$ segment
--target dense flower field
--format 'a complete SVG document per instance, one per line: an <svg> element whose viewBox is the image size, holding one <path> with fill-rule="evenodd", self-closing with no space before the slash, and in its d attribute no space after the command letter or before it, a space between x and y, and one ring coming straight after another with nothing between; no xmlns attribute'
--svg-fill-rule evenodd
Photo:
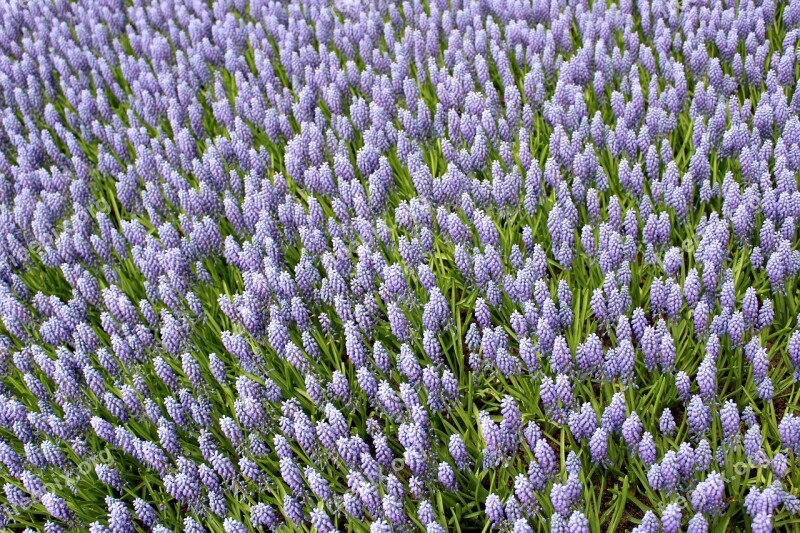
<svg viewBox="0 0 800 533"><path fill-rule="evenodd" d="M800 90L800 0L326 0L3 0L0 4L0 515L0 525L16 531L165 532L333 531L688 532L800 530L800 391L800 250Z"/></svg>

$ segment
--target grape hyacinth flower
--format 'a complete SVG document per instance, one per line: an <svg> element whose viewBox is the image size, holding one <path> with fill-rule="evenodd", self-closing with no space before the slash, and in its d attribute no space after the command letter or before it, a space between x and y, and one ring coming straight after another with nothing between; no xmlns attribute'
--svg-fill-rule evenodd
<svg viewBox="0 0 800 533"><path fill-rule="evenodd" d="M128 532L280 530L284 520L294 529L341 530L358 521L371 531L446 530L449 508L462 505L461 529L530 532L542 524L559 533L609 529L625 498L600 511L582 497L583 481L613 486L637 463L647 475L627 478L630 493L659 492L666 507L642 510L630 528L638 532L711 531L725 512L729 528L781 529L800 504L791 491L800 439L792 382L800 379L800 335L792 300L800 271L797 228L800 211L800 100L796 72L800 9L795 2L588 2L282 2L194 2L190 4L67 2L13 2L0 5L0 406L0 476L8 504L0 511L0 528ZM753 487L724 476L743 458L774 478L770 486ZM87 474L106 490L83 490L78 474Z"/></svg>

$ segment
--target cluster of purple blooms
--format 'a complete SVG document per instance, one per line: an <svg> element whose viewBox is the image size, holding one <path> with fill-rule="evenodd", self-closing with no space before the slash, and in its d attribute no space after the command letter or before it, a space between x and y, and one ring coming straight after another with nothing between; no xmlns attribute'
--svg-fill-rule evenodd
<svg viewBox="0 0 800 533"><path fill-rule="evenodd" d="M764 532L798 523L800 428L795 382L800 381L799 249L800 188L799 0L446 0L220 1L0 0L0 485L0 528L101 533L305 530L385 532L471 530L572 533L628 528L639 533L707 532L724 524ZM624 507L627 490L650 509Z"/></svg>

